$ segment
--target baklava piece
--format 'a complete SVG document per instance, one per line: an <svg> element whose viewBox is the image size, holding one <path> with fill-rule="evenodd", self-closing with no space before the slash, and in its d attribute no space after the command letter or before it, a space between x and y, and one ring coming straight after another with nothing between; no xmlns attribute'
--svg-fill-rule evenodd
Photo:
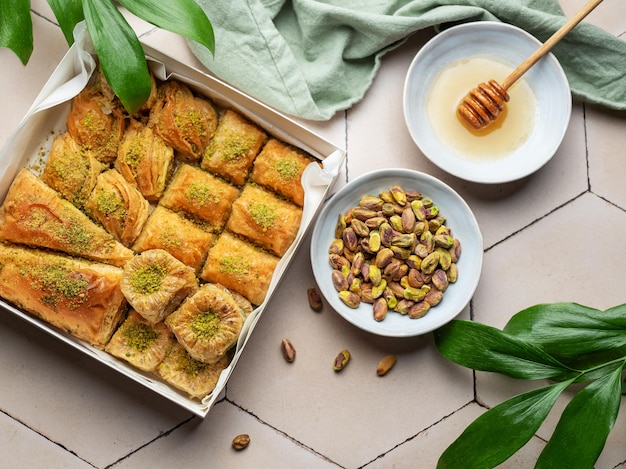
<svg viewBox="0 0 626 469"><path fill-rule="evenodd" d="M82 148L92 151L97 159L104 163L111 163L116 160L118 148L123 136L125 128L125 113L118 100L112 95L102 91L101 82L96 80L95 83L87 85L72 101L71 108L67 117L67 128L69 133Z"/></svg>
<svg viewBox="0 0 626 469"><path fill-rule="evenodd" d="M193 269L185 265L167 252L159 249L151 249L136 256L125 265L121 283L121 290L128 301L135 311L151 324L156 324L164 319L178 307L186 297L197 290L197 280Z"/></svg>
<svg viewBox="0 0 626 469"><path fill-rule="evenodd" d="M251 176L251 180L280 194L302 207L304 203L304 189L301 182L301 177L307 165L315 161L301 151L285 143L275 139L270 139L255 160Z"/></svg>
<svg viewBox="0 0 626 469"><path fill-rule="evenodd" d="M202 163L202 167L222 176L237 185L242 185L246 179L252 164L267 136L262 130L234 111L226 110L221 118L214 137L205 153Z"/></svg>
<svg viewBox="0 0 626 469"><path fill-rule="evenodd" d="M221 373L230 364L230 357L226 356L214 364L209 364L198 361L192 358L184 348L177 342L175 341L168 354L158 367L157 372L160 377L173 386L183 391L193 398L202 399L215 389Z"/></svg>
<svg viewBox="0 0 626 469"><path fill-rule="evenodd" d="M127 181L135 185L144 197L149 201L157 201L163 193L173 168L174 150L148 127L136 121L132 120L119 147L118 156L115 162L115 167Z"/></svg>
<svg viewBox="0 0 626 469"><path fill-rule="evenodd" d="M273 273L279 261L277 257L262 250L230 233L225 230L219 238L209 252L208 259L201 273L201 278L208 282L221 284L227 288L243 295L254 305L260 305L265 298L270 284Z"/></svg>
<svg viewBox="0 0 626 469"><path fill-rule="evenodd" d="M206 150L215 132L218 122L218 114L211 102L207 99L195 96L187 85L175 80L171 80L164 83L158 88L157 101L151 110L149 124L160 137L176 150L178 157L184 161L190 162L199 160Z"/></svg>
<svg viewBox="0 0 626 469"><path fill-rule="evenodd" d="M133 251L125 247L101 227L97 225L86 215L29 171L23 168L16 176L0 209L0 240L37 247L42 247L64 252L73 255L120 266L134 256Z"/></svg>
<svg viewBox="0 0 626 469"><path fill-rule="evenodd" d="M244 318L248 316L254 309L253 305L251 304L249 300L239 293L235 291L232 291L220 284L214 283L212 285L225 291L230 294L239 306L244 316Z"/></svg>
<svg viewBox="0 0 626 469"><path fill-rule="evenodd" d="M193 166L183 163L178 168L159 204L174 211L180 211L190 215L208 225L208 230L216 232L221 231L230 213L231 207L233 202L239 194L238 189L203 170Z"/></svg>
<svg viewBox="0 0 626 469"><path fill-rule="evenodd" d="M210 284L204 284L196 293L186 299L180 307L165 319L165 323L175 335L178 341L195 360L211 364L218 362L236 343L243 326L244 317L240 307L229 292Z"/></svg>
<svg viewBox="0 0 626 469"><path fill-rule="evenodd" d="M231 215L226 227L230 230L265 248L279 257L283 256L295 238L299 228L302 215L302 210L290 202L284 200L259 186L252 184L247 184L240 197L234 202Z"/></svg>
<svg viewBox="0 0 626 469"><path fill-rule="evenodd" d="M174 212L161 206L157 206L152 212L133 247L134 251L141 252L151 249L162 249L168 252L185 264L198 271L202 265L214 238L213 234L199 227L195 223L180 216Z"/></svg>
<svg viewBox="0 0 626 469"><path fill-rule="evenodd" d="M165 357L175 341L173 334L167 326L162 322L153 325L137 313L131 310L127 318L117 330L105 348L107 352L119 358L144 371L153 372Z"/></svg>
<svg viewBox="0 0 626 469"><path fill-rule="evenodd" d="M99 175L94 189L85 204L85 209L91 218L97 221L111 234L126 247L131 247L139 235L150 213L150 205L136 187L132 185L114 168Z"/></svg>
<svg viewBox="0 0 626 469"><path fill-rule="evenodd" d="M98 161L91 150L82 149L74 139L67 132L56 137L53 141L46 165L41 177L45 183L60 193L63 197L82 209L89 195L95 186L99 174L106 169L106 165Z"/></svg>
<svg viewBox="0 0 626 469"><path fill-rule="evenodd" d="M122 269L107 264L95 263L14 245L0 243L0 296L26 311L36 316L58 328L101 349L105 346L125 314L126 302L120 288Z"/></svg>

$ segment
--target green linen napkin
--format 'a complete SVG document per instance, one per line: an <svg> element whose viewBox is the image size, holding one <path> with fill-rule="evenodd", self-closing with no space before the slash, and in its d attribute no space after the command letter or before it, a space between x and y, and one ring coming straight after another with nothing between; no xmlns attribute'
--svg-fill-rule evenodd
<svg viewBox="0 0 626 469"><path fill-rule="evenodd" d="M462 22L485 20L506 22L518 26L544 41L566 21L557 0L197 0L212 22L216 36L215 56L196 43L189 42L192 51L211 72L254 97L286 113L312 120L327 120L340 110L346 109L363 98L379 68L383 55L403 43L406 38L417 31L432 27L440 29ZM626 43L605 31L582 22L551 50L562 65L568 78L573 95L580 99L614 109L626 110Z"/></svg>

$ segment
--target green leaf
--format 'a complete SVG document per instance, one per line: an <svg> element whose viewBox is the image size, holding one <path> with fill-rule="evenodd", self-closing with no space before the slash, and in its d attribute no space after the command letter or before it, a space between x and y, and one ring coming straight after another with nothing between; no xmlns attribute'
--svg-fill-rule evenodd
<svg viewBox="0 0 626 469"><path fill-rule="evenodd" d="M593 468L605 444L607 438L614 424L620 407L621 391L621 375L624 363L614 371L591 383L573 398L563 412L552 436L542 452L535 467L538 469L560 467Z"/></svg>
<svg viewBox="0 0 626 469"><path fill-rule="evenodd" d="M559 380L574 378L580 373L571 369L556 360L537 346L526 343L495 328L471 321L455 320L435 331L435 341L440 353L449 359L460 365L477 370L496 372L520 379L542 379L547 378Z"/></svg>
<svg viewBox="0 0 626 469"><path fill-rule="evenodd" d="M539 345L556 358L582 366L605 361L623 356L626 352L626 305L622 305L603 312L573 303L553 303L533 306L514 315L505 327L504 331L520 339Z"/></svg>
<svg viewBox="0 0 626 469"><path fill-rule="evenodd" d="M30 11L30 0L0 0L0 47L6 47L12 50L25 66L28 62L33 50L33 36L32 21Z"/></svg>
<svg viewBox="0 0 626 469"><path fill-rule="evenodd" d="M203 9L193 0L170 0L164 1L136 0L119 0L119 3L136 16L145 20L156 26L178 34L195 41L205 46L213 53L215 48L214 33L212 26Z"/></svg>
<svg viewBox="0 0 626 469"><path fill-rule="evenodd" d="M68 44L71 46L74 41L73 32L75 25L84 19L82 4L81 0L47 0L60 26Z"/></svg>
<svg viewBox="0 0 626 469"><path fill-rule="evenodd" d="M573 380L569 380L515 396L486 412L479 417L447 448L438 461L437 469L445 469L452 468L457 469L492 468L506 460L531 439L545 419L560 394Z"/></svg>
<svg viewBox="0 0 626 469"><path fill-rule="evenodd" d="M151 90L151 82L144 52L136 35L111 0L82 0L87 28L90 34L104 74L110 86L130 114L135 113L148 98Z"/></svg>

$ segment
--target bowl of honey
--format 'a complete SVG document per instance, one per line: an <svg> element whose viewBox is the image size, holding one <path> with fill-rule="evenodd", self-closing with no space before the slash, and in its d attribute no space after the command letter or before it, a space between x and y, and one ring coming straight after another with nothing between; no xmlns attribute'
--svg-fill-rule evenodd
<svg viewBox="0 0 626 469"><path fill-rule="evenodd" d="M454 26L438 34L422 47L412 61L405 80L403 102L405 120L411 136L423 154L431 161L446 172L468 181L490 184L510 182L530 175L546 164L559 148L569 125L572 103L571 93L568 81L557 59L548 53L508 89L510 99L496 121L480 131L471 128L458 117L456 110L463 97L480 83L494 79L501 83L512 71L541 45L537 39L522 29L505 23L481 21Z"/></svg>

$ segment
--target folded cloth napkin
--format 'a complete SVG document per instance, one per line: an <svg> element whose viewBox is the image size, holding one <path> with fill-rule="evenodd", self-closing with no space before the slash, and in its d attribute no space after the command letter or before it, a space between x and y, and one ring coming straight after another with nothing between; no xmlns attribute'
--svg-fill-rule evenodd
<svg viewBox="0 0 626 469"><path fill-rule="evenodd" d="M198 44L189 42L192 52L214 74L260 100L289 114L312 120L327 120L340 110L346 109L363 98L379 68L383 55L403 43L407 37L419 30L434 27L439 30L461 22L485 20L506 22L518 26L545 42L566 20L557 0L196 0L204 10L215 28L216 42L215 56ZM568 78L573 95L580 99L614 109L626 110L626 43L605 31L582 22L551 50L562 65Z"/></svg>

